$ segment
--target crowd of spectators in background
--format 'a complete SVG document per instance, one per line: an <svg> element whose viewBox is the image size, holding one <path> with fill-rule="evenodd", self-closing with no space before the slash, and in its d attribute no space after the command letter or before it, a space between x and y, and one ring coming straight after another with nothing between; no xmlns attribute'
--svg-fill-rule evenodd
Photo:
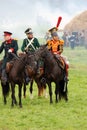
<svg viewBox="0 0 87 130"><path fill-rule="evenodd" d="M83 30L79 32L75 31L77 32L64 32L63 36L62 37L65 43L64 45L67 47L71 47L71 49L73 49L77 46L85 46L87 49L87 31Z"/></svg>
<svg viewBox="0 0 87 130"><path fill-rule="evenodd" d="M76 32L78 31L69 32L65 31L67 32L63 32L62 38L64 41L64 46L67 47L71 47L69 48L73 49L77 46L84 46L87 50L87 30L81 30L83 31L80 31ZM49 33L50 32L46 32L46 33L45 37L44 37L46 41L51 39L51 37Z"/></svg>

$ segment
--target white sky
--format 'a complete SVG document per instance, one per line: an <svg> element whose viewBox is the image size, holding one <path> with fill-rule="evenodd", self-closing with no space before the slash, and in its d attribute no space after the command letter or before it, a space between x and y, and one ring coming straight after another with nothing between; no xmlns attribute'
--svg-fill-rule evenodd
<svg viewBox="0 0 87 130"><path fill-rule="evenodd" d="M87 10L87 0L0 0L0 34L2 37L3 31L7 30L13 32L14 35L19 38L20 37L25 37L24 31L29 27L32 27L33 30L36 35L41 33L43 34L49 29L52 27L56 26L57 20L59 16L62 16L62 20L59 28L63 28L70 20L78 14L86 10Z"/></svg>

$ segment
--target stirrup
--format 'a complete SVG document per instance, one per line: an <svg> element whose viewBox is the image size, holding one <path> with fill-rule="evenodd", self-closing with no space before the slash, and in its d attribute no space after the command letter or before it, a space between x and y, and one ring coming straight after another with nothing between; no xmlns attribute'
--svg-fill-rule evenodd
<svg viewBox="0 0 87 130"><path fill-rule="evenodd" d="M42 77L40 81L42 81L40 82L46 84L46 78Z"/></svg>
<svg viewBox="0 0 87 130"><path fill-rule="evenodd" d="M28 85L29 81L30 83L30 78L28 77L27 76L25 80L27 85Z"/></svg>
<svg viewBox="0 0 87 130"><path fill-rule="evenodd" d="M70 81L69 80L66 75L64 78L65 83L66 82Z"/></svg>

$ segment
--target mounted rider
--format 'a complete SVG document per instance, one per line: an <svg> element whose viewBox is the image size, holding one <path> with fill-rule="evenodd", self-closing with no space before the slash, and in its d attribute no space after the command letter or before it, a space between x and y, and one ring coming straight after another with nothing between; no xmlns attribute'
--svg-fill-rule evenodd
<svg viewBox="0 0 87 130"><path fill-rule="evenodd" d="M0 53L2 53L4 49L5 54L3 59L2 70L2 75L1 79L5 84L7 82L7 78L6 67L6 63L12 60L14 56L10 53L13 53L17 55L18 45L17 40L12 39L11 37L12 33L7 31L4 31L4 40L6 41L2 42L2 43L0 47Z"/></svg>
<svg viewBox="0 0 87 130"><path fill-rule="evenodd" d="M21 48L22 52L26 53L25 52L27 53L30 52L36 52L34 51L40 47L40 46L39 42L37 38L33 36L33 33L31 28L27 28L29 29L26 29L24 33L26 34L27 38L26 37L23 41L23 43ZM39 77L43 72L43 67L42 69L43 64L42 66L43 62L41 60L37 61L37 73ZM26 83L28 83L30 79L29 78L27 72L26 72L25 76L26 74Z"/></svg>
<svg viewBox="0 0 87 130"><path fill-rule="evenodd" d="M34 52L38 47L39 49L40 45L38 39L33 36L33 33L31 28L29 28L25 30L25 35L26 33L27 38L24 39L23 42L21 49L24 53L24 51L29 51Z"/></svg>
<svg viewBox="0 0 87 130"><path fill-rule="evenodd" d="M49 30L50 33L52 37L52 39L47 42L48 48L48 49L52 51L53 54L55 54L55 56L59 59L62 64L63 67L65 64L66 69L65 67L66 71L65 78L64 78L67 82L68 80L68 71L69 65L67 61L64 57L64 56L61 55L62 51L63 53L64 40L60 39L59 38L58 34L57 33L58 27L60 25L58 24L59 25L56 27L54 27ZM58 18L58 23L59 23L60 18L59 20Z"/></svg>

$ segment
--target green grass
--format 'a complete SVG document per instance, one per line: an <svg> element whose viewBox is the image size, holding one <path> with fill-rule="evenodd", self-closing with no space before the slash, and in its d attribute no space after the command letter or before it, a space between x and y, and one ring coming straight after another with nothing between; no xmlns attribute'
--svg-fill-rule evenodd
<svg viewBox="0 0 87 130"><path fill-rule="evenodd" d="M76 50L72 50L69 48L64 48L63 56L64 55L66 55L68 58L70 63L69 76L70 82L69 80L68 89L68 96L69 100L67 103L63 100L57 104L55 103L54 84L53 85L53 104L50 105L49 100L49 95L47 99L44 97L42 97L38 98L37 93L37 88L35 82L33 87L34 88L33 95L34 96L32 100L30 99L28 90L29 88L27 85L27 95L25 100L22 96L22 99L23 107L21 110L18 106L14 106L14 108L11 108L11 95L6 99L8 100L7 105L3 105L3 101L1 89L0 87L0 130L87 130L87 50L81 47L78 47L74 49ZM16 95L18 101L18 87L16 87ZM47 87L47 91L48 93L48 89Z"/></svg>

